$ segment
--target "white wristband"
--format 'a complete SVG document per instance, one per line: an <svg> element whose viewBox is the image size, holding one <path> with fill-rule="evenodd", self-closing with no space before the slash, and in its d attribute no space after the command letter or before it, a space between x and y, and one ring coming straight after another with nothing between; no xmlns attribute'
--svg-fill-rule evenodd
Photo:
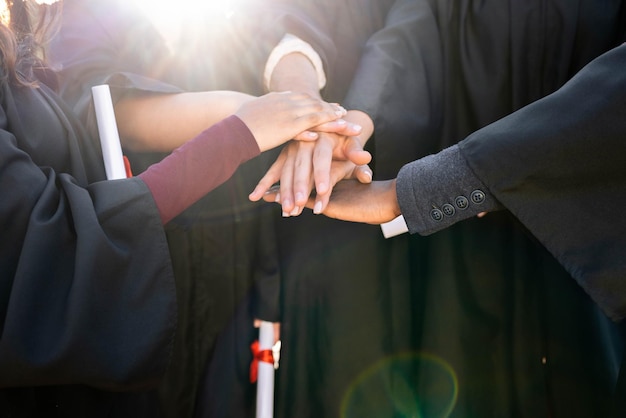
<svg viewBox="0 0 626 418"><path fill-rule="evenodd" d="M321 89L326 85L326 78L320 56L313 48L310 44L291 34L286 34L276 47L272 51L267 61L264 72L264 84L266 89L269 90L270 82L273 71L280 60L285 56L291 53L297 52L306 56L311 62L315 68L318 80L318 88Z"/></svg>

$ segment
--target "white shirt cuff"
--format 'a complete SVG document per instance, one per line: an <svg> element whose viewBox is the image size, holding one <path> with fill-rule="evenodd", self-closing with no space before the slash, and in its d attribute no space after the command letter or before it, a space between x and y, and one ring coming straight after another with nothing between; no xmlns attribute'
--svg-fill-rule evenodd
<svg viewBox="0 0 626 418"><path fill-rule="evenodd" d="M321 89L326 85L326 78L320 56L313 48L310 44L293 35L288 33L282 39L276 47L272 51L266 63L264 74L264 85L268 91L272 74L279 61L285 56L291 53L297 52L306 56L311 62L316 70L318 81L318 88Z"/></svg>

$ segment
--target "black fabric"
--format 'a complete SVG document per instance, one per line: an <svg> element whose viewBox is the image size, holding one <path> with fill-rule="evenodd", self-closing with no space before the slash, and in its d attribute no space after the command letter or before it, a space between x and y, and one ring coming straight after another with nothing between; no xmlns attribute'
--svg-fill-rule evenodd
<svg viewBox="0 0 626 418"><path fill-rule="evenodd" d="M175 286L165 235L153 200L145 184L138 179L101 182L105 177L99 143L88 136L72 116L70 110L44 85L38 88L11 88L4 85L1 92L0 138L0 228L2 232L0 268L1 293L0 386L0 409L2 416L19 417L53 416L58 417L89 416L135 416L133 411L145 402L144 394L127 401L128 391L144 391L155 387L165 372L171 356L176 322Z"/></svg>
<svg viewBox="0 0 626 418"><path fill-rule="evenodd" d="M383 243L378 254L369 246L375 238L354 234L351 244L359 257L332 260L333 248L344 248L340 231L351 226L321 227L323 220L287 219L280 239L282 262L292 269L284 271L285 326L297 317L298 340L285 341L285 356L277 400L281 416L387 416L408 415L466 417L574 417L607 416L620 363L622 344L614 326L548 251L509 213L504 211L461 223L428 237L397 237ZM384 24L364 45L353 39L336 37L335 42L363 53L345 98L337 98L345 107L366 110L374 119L377 133L367 146L374 152L374 177L393 178L405 163L453 145L473 132L555 91L591 60L623 42L623 2L587 0L486 1L400 0L393 2L304 2L303 7L327 25L330 36L360 30L360 18ZM379 254L397 261L396 274L384 272L384 280L411 294L409 308L392 299L392 304L415 322L403 321L398 329L409 341L414 354L396 369L380 355L378 373L371 356L360 365L321 361L327 343L341 334L341 297L340 292L350 292L353 304L374 281L354 273L362 266L377 262ZM366 317L373 317L389 295L381 291L377 300L361 298ZM347 350L359 350L361 340L351 334L350 344L330 345L339 360ZM331 394L323 391L333 370L344 377ZM299 267L326 264L326 274L309 277ZM376 6L391 5L383 20L367 14ZM369 329L366 346L370 349L382 335ZM339 289L337 281L356 280L352 290ZM289 347L297 353L314 346L315 356L288 354ZM310 306L299 316L289 312L288 306ZM370 377L369 384L356 377L351 365ZM341 72L341 49L332 68ZM327 239L327 245L314 251L316 242ZM568 113L572 104L558 108L559 113ZM433 387L442 387L442 393L433 394ZM334 289L331 297L324 290Z"/></svg>
<svg viewBox="0 0 626 418"><path fill-rule="evenodd" d="M268 232L260 249L270 242L278 245L282 282L283 353L276 380L276 417L388 416L442 414L453 408L450 416L583 417L606 415L615 383L621 347L611 324L556 261L510 214L503 212L460 224L427 238L402 236L385 241L377 227L342 223L311 215L278 221L278 241ZM363 109L373 116L377 129L367 148L375 152L375 175L379 178L393 177L404 163L452 145L476 130L557 89L589 61L619 43L624 25L622 2L609 0L457 1L292 0L285 3L301 11L291 13L281 5L282 20L270 32L237 38L236 48L220 43L220 60L208 64L197 58L188 86L227 78L224 88L259 89L256 61L238 61L245 46L264 42L261 50L249 46L249 52L261 56L284 29L295 33L320 48L330 80L324 95L349 107ZM255 388L246 383L245 361L254 333L249 324L249 305L242 305L214 347L222 361L211 363L202 393L221 394L206 397L209 416L250 416ZM181 253L197 246L198 219L247 219L245 197L255 183L260 169L251 164L243 168L250 176L238 177L218 191L229 199L210 199L225 204L208 212L202 202L172 224L167 237ZM169 378L168 389L192 403L194 392L187 386L202 369L202 350L190 352L184 342L203 334L205 347L213 345L201 311L212 305L198 301L194 286L218 283L214 280L186 281L178 290L191 303L181 303L180 316L187 315L187 338L177 340L177 357L196 356L198 366ZM187 255L173 255L174 266L186 276L205 268L208 257ZM235 229L224 223L224 235L211 240L227 254L226 243L240 250L256 240L229 240ZM314 29L302 26L302 9L312 17ZM252 15L257 28L268 22L264 15ZM249 289L247 278L231 289ZM268 220L276 219L277 210L267 209ZM222 207L242 203L234 213ZM253 235L258 229L237 222ZM218 71L215 79L202 65Z"/></svg>
<svg viewBox="0 0 626 418"><path fill-rule="evenodd" d="M398 274L398 282L388 282L391 266L380 228L366 225L348 224L306 214L296 219L282 220L276 207L272 213L277 224L277 244L280 258L281 290L281 365L276 374L275 415L283 417L336 416L349 388L361 374L377 362L405 348L407 315L410 302L406 288L408 274ZM332 76L325 91L330 99L342 97L351 73L331 70L335 64L356 67L360 50L372 28L382 25L385 17L377 10L382 6L372 3L370 9L363 8L356 15L346 14L353 2L333 2L326 5L324 16L333 16L335 9L341 9L344 17L350 17L350 24L333 26L350 47L337 55L334 47L316 25L306 27L307 15L292 2L276 2L269 6L261 2L260 10L250 7L245 14L256 18L254 46L260 41L273 47L285 31L306 39L322 53L326 68L347 81L343 83ZM226 374L227 365L216 362L211 365L202 397L206 401L200 411L202 416L252 416L254 403L234 382L233 373ZM227 364L242 364L238 361L249 348L245 345L229 345L218 343L216 350L220 353L231 353ZM236 373L247 378L247 370L239 366ZM237 335L241 330L228 328L229 335ZM372 19L361 19L361 13L370 14ZM303 7L314 6L313 2L303 2Z"/></svg>
<svg viewBox="0 0 626 418"><path fill-rule="evenodd" d="M225 411L226 416L239 416L235 408L254 401L255 389L246 375L238 374L236 370L247 368L251 360L249 346L258 334L253 327L254 317L275 321L279 319L279 271L273 222L277 214L269 203L252 203L247 197L268 166L273 154L267 153L242 165L231 178L166 225L166 232L176 279L179 323L171 365L158 389L160 410L164 416L179 418L193 416L198 392L205 378L214 379L207 371L213 361L232 369L218 368L219 372L227 375L245 399L233 399L233 410ZM271 47L255 40L253 31L239 31L240 26L251 27L250 23L237 15L212 21L208 16L194 15L195 25L184 26L180 44L168 45L146 18L138 13L132 2L104 0L64 0L64 23L52 43L50 58L59 70L62 94L95 134L96 128L91 102L91 85L110 83L114 102L124 94L136 92L164 92L214 90L235 90L261 94L262 63ZM135 175L165 156L161 153L132 153L127 151ZM228 358L215 358L216 344L239 349L239 354L235 362Z"/></svg>
<svg viewBox="0 0 626 418"><path fill-rule="evenodd" d="M280 366L276 374L275 401L275 417L286 417L392 416L393 406L386 402L381 409L355 414L341 411L359 401L361 396L376 400L393 390L390 383L371 386L373 376L398 370L398 382L402 381L398 365L405 361L412 332L410 277L406 257L408 236L386 242L378 226L345 223L314 215L307 209L300 217L276 219L281 278L281 335L282 345ZM261 2L267 14L277 13L279 17L275 27L304 38L321 52L329 82L323 93L327 100L342 102L357 66L360 54L369 36L384 25L386 11L393 2L335 1L304 1ZM239 416L231 408L231 414L205 416Z"/></svg>
<svg viewBox="0 0 626 418"><path fill-rule="evenodd" d="M379 227L338 222L306 214L296 219L282 220L278 207L272 206L267 212L272 228L263 239L263 248L270 248L269 239L278 252L280 279L281 365L276 374L275 417L337 416L343 399L360 374L380 361L407 348L410 298L407 288L408 274L394 271L392 259ZM229 27L242 29L234 33L230 30L223 38L212 32L207 43L190 50L212 57L217 44L219 61L198 60L190 70L202 76L228 71L226 87L239 89L246 85L242 80L259 79L264 59L251 66L248 54L267 54L286 31L308 40L321 54L328 72L333 75L324 91L330 101L342 99L368 35L384 23L385 2L367 4L355 2L327 2L319 10L315 2L250 2L231 18L239 19ZM248 372L249 344L254 333L244 328L248 307L240 306L235 322L228 325L215 347L216 360L210 364L199 401L198 416L213 417L253 416L256 386L247 384ZM333 32L325 33L326 25L335 16L350 19L331 26ZM249 39L244 53L236 47ZM347 46L341 49L333 41L339 41ZM399 280L389 282L389 276L397 276ZM249 177L255 182L260 176L256 174ZM267 161L273 161L272 154L267 154ZM306 13L318 9L319 15ZM244 76L236 80L243 70Z"/></svg>
<svg viewBox="0 0 626 418"><path fill-rule="evenodd" d="M626 202L626 144L626 98L623 93L626 89L626 74L621 70L626 64L626 46L622 46L594 61L557 92L474 134L459 144L464 156L497 197L551 252L578 282L616 322L626 317L626 237L626 221L622 215L622 208ZM558 111L567 107L569 112Z"/></svg>

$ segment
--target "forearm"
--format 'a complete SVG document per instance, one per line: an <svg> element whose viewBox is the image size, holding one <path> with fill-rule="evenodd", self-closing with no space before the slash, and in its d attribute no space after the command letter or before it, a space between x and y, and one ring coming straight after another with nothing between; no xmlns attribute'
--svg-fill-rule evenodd
<svg viewBox="0 0 626 418"><path fill-rule="evenodd" d="M232 116L204 131L192 140L184 144L159 163L153 165L138 176L147 184L152 194L164 224L176 216L207 193L229 178L240 164L258 155L260 151L254 137L246 125L237 116Z"/></svg>
<svg viewBox="0 0 626 418"><path fill-rule="evenodd" d="M280 59L272 72L270 79L269 86L270 91L293 91L304 92L314 97L321 98L319 89L318 76L315 68L312 62L303 54L295 52L286 55Z"/></svg>
<svg viewBox="0 0 626 418"><path fill-rule="evenodd" d="M115 105L116 118L121 140L126 148L137 151L157 151L166 152L175 149L196 136L209 127L231 115L239 108L241 104L253 98L246 94L229 91L211 91L209 92L191 92L171 94L130 94L119 100Z"/></svg>

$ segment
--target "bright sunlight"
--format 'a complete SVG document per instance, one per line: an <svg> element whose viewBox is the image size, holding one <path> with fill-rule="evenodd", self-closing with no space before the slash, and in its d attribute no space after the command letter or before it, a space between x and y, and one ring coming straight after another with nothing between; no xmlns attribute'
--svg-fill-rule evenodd
<svg viewBox="0 0 626 418"><path fill-rule="evenodd" d="M186 25L193 25L196 20L201 18L205 22L208 17L214 17L216 22L223 21L231 15L236 6L242 0L180 0L173 2L170 0L128 0L134 2L156 26L170 42L177 39L182 24Z"/></svg>

